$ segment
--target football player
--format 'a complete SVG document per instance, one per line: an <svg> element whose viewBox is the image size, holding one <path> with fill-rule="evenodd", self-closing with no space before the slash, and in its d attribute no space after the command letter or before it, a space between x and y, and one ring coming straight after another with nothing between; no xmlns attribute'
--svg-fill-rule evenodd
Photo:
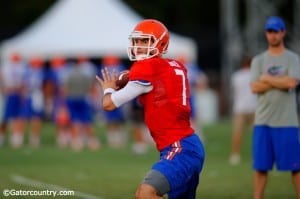
<svg viewBox="0 0 300 199"><path fill-rule="evenodd" d="M169 33L166 27L159 21L152 19L147 19L138 23L129 37L128 57L131 61L135 61L130 69L129 76L129 81L124 88L117 90L116 82L117 76L106 69L102 69L102 78L96 77L104 92L102 105L105 110L113 110L131 100L137 96L144 109L144 120L155 142L157 148L160 153L160 160L153 164L152 168L146 175L144 179L137 189L136 194L136 198L162 198L166 193L170 199L182 198L189 199L195 198L197 188L199 181L199 175L202 169L205 155L203 146L201 140L195 133L190 123L190 93L186 67L180 63L172 59L167 59L163 58L163 54L167 52L169 43Z"/></svg>
<svg viewBox="0 0 300 199"><path fill-rule="evenodd" d="M42 90L43 78L44 78L43 73L44 62L41 57L37 56L33 56L30 60L24 74L24 92L23 101L21 109L22 122L23 122L22 126L23 130L21 131L25 132L26 124L27 122L30 127L29 143L31 147L36 148L40 146L40 136L42 128L42 122L44 103L44 99Z"/></svg>

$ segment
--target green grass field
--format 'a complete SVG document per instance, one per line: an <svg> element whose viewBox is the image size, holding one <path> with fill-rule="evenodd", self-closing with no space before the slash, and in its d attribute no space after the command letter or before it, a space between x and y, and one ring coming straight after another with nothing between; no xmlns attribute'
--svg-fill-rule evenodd
<svg viewBox="0 0 300 199"><path fill-rule="evenodd" d="M85 150L79 152L75 152L69 149L59 149L55 147L54 128L51 124L45 124L42 139L43 146L38 149L32 149L26 146L21 149L12 149L6 145L0 149L0 198L54 198L43 196L32 196L4 197L2 191L6 189L25 190L58 190L62 188L69 190L75 191L75 196L54 197L56 198L119 199L130 199L134 198L134 193L137 186L154 161L158 159L158 154L153 147L147 155L137 156L132 153L129 146L122 150L110 149L104 143L102 149L96 152ZM204 127L206 139L205 145L206 151L206 159L201 177L200 184L197 191L197 198L210 199L248 199L252 198L252 188L251 149L251 130L249 129L244 138L244 142L242 148L242 165L232 167L228 163L228 158L230 150L230 138L231 134L229 121L224 121L217 124ZM289 173L279 173L276 171L271 171L265 195L267 199L291 199L296 198ZM98 126L99 137L104 138L102 128Z"/></svg>

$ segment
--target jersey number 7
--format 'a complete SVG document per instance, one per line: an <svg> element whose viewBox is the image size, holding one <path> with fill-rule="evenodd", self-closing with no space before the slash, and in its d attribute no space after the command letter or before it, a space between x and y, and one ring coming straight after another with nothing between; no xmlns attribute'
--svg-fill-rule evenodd
<svg viewBox="0 0 300 199"><path fill-rule="evenodd" d="M183 70L178 68L174 68L176 75L182 76L181 77L182 83L182 105L186 106L187 105L187 101L186 88L187 90L186 83L186 78ZM177 67L179 67L178 63L174 61L170 61L172 62L169 62L170 66Z"/></svg>

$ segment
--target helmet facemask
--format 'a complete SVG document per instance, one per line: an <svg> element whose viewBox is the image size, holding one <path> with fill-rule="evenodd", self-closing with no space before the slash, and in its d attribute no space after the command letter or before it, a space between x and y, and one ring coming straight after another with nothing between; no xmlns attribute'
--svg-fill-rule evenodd
<svg viewBox="0 0 300 199"><path fill-rule="evenodd" d="M133 32L129 37L129 42L128 51L129 59L132 61L141 60L151 58L156 56L159 55L159 49L155 46L157 46L158 41L153 35L147 34L142 34L137 32ZM140 45L136 44L136 40L147 40L149 44L145 45ZM141 53L141 51L145 52L143 53ZM146 50L141 50L143 49L147 49Z"/></svg>

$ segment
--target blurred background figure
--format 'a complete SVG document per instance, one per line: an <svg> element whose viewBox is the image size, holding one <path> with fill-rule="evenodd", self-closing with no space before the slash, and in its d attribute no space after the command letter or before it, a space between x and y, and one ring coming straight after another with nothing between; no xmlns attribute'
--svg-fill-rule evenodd
<svg viewBox="0 0 300 199"><path fill-rule="evenodd" d="M42 124L44 104L44 100L42 88L44 75L43 70L44 64L43 66L43 61L40 57L36 56L30 59L25 71L23 97L24 97L21 110L22 122L22 132L24 135L26 128L26 123L29 122L29 143L31 147L36 148L40 146L40 137Z"/></svg>
<svg viewBox="0 0 300 199"><path fill-rule="evenodd" d="M52 113L52 119L55 123L56 127L56 139L57 145L61 148L67 147L70 141L70 117L68 108L66 102L64 90L64 84L68 75L69 71L69 66L68 66L65 58L61 56L54 56L50 61L50 77L47 82L49 84L44 87L48 89L50 95L54 89L54 96L49 95L46 102L50 112Z"/></svg>
<svg viewBox="0 0 300 199"><path fill-rule="evenodd" d="M205 137L202 128L202 124L201 124L199 112L201 112L201 108L197 106L197 101L202 99L197 99L198 86L207 80L202 78L206 78L206 77L203 72L198 65L188 60L186 56L185 55L181 55L176 59L180 62L187 68L189 82L190 84L190 88L191 94L190 94L191 114L191 122L193 127L200 137L203 142L205 141ZM200 108L199 109L199 110L196 109Z"/></svg>
<svg viewBox="0 0 300 199"><path fill-rule="evenodd" d="M4 95L4 86L2 74L2 70L0 70L0 147L4 145L5 141L6 132L7 130L7 122L5 122L3 117L4 115L4 106L5 102Z"/></svg>
<svg viewBox="0 0 300 199"><path fill-rule="evenodd" d="M100 144L97 137L96 137L93 125L92 108L88 100L89 93L92 91L92 87L95 80L96 72L94 65L90 62L87 57L81 56L76 60L76 63L71 67L69 72L64 83L64 92L68 109L70 114L71 140L71 148L74 150L81 150L87 142L87 147L92 150L99 150Z"/></svg>
<svg viewBox="0 0 300 199"><path fill-rule="evenodd" d="M53 121L54 117L54 105L55 105L54 101L56 100L56 96L58 95L58 84L56 75L53 69L52 68L52 62L50 59L49 65L46 65L44 69L43 91L44 101L44 120L47 121Z"/></svg>
<svg viewBox="0 0 300 199"><path fill-rule="evenodd" d="M210 125L214 124L218 121L219 117L218 111L219 107L218 108L219 99L217 94L215 90L211 88L209 84L210 80L206 74L203 70L200 70L200 72L195 91L195 106L194 104L197 117L197 122L199 126Z"/></svg>
<svg viewBox="0 0 300 199"><path fill-rule="evenodd" d="M104 124L104 118L103 111L101 107L100 105L99 107L99 101L101 101L101 98L103 94L99 85L96 81L94 81L92 86L91 91L92 92L88 93L88 102L92 108L92 111L93 119L97 121L96 124L100 124L102 127Z"/></svg>
<svg viewBox="0 0 300 199"><path fill-rule="evenodd" d="M241 151L242 135L246 131L246 127L252 128L254 116L256 105L256 95L251 92L250 85L250 71L251 57L245 56L242 60L240 69L233 73L231 80L232 89L233 93L233 119L231 147L231 154L228 162L232 165L236 165L240 163L241 159L240 155Z"/></svg>
<svg viewBox="0 0 300 199"><path fill-rule="evenodd" d="M2 122L5 127L6 123L10 128L10 143L13 148L18 148L22 146L24 137L23 133L21 115L22 99L23 87L24 83L25 63L21 59L20 55L17 53L13 53L10 58L1 68L2 72L1 71L2 77L3 91L5 100L4 109L4 113Z"/></svg>
<svg viewBox="0 0 300 199"><path fill-rule="evenodd" d="M105 121L105 125L107 140L108 145L113 148L118 148L122 147L126 144L127 140L127 134L125 126L125 122L124 107L120 107L112 111L103 111ZM118 73L126 69L122 64L120 58L114 55L107 55L103 57L101 67L102 68L106 67L110 70L114 70Z"/></svg>
<svg viewBox="0 0 300 199"><path fill-rule="evenodd" d="M154 143L146 126L144 122L144 111L142 106L139 102L137 98L131 102L130 106L129 115L129 119L131 123L130 129L132 134L133 139L132 150L135 154L141 155L147 153L149 148L149 144L153 145Z"/></svg>

